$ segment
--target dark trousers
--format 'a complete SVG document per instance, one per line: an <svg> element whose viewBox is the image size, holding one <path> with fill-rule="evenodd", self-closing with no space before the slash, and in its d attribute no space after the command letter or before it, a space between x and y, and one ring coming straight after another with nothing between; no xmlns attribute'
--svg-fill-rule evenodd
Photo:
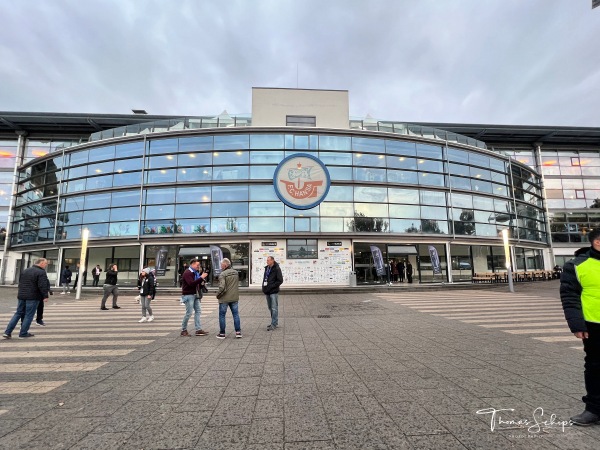
<svg viewBox="0 0 600 450"><path fill-rule="evenodd" d="M93 286L96 287L97 287L99 282L100 276L98 275L94 275L93 278Z"/></svg>
<svg viewBox="0 0 600 450"><path fill-rule="evenodd" d="M37 307L36 319L36 323L37 321L39 323L43 321L44 304L45 302L43 301L39 301L39 303Z"/></svg>
<svg viewBox="0 0 600 450"><path fill-rule="evenodd" d="M600 324L596 323L586 322L589 338L583 340L585 354L584 375L586 394L582 399L586 406L585 409L595 414L600 415Z"/></svg>

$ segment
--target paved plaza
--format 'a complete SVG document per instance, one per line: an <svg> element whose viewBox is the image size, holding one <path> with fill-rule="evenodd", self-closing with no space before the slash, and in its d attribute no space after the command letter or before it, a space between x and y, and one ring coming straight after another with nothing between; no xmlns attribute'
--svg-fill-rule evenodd
<svg viewBox="0 0 600 450"><path fill-rule="evenodd" d="M13 449L346 449L600 449L600 426L581 428L565 424L570 414L582 412L583 362L582 344L568 332L557 295L558 281L517 284L515 294L508 293L506 286L425 291L390 288L387 292L335 293L280 295L280 329L267 332L268 314L263 296L245 294L240 302L243 339L234 339L230 312L226 340L218 340L218 308L214 294L203 299L203 328L211 333L205 337L179 337L179 328L184 309L176 296L158 296L153 305L155 322L138 324L141 313L132 296L120 298L121 310L99 311L99 295L86 292L82 300L55 294L45 308L46 327L32 326L33 339L0 341L0 448ZM4 328L16 305L14 288L0 288L0 325Z"/></svg>

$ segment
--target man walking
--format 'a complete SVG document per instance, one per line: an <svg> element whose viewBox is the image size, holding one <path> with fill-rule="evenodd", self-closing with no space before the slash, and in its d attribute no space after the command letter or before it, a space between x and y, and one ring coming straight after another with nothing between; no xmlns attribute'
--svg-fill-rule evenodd
<svg viewBox="0 0 600 450"><path fill-rule="evenodd" d="M574 259L565 264L561 277L560 294L566 320L571 331L577 338L582 339L585 354L584 375L586 394L582 399L585 405L585 409L582 413L570 418L574 425L585 426L600 423L600 228L591 231L588 235L591 246L577 250Z"/></svg>
<svg viewBox="0 0 600 450"><path fill-rule="evenodd" d="M267 328L268 332L274 330L278 325L278 300L279 288L283 281L283 276L279 264L275 262L274 258L271 256L267 256L267 266L265 266L262 289L264 294L266 295L267 305L271 315L271 323Z"/></svg>
<svg viewBox="0 0 600 450"><path fill-rule="evenodd" d="M220 331L216 338L221 339L225 339L226 335L226 313L229 306L231 310L234 322L235 334L235 338L242 338L241 328L238 308L239 302L239 273L231 267L231 262L228 258L224 258L221 262L221 273L219 276L219 287L216 295L219 302L219 319Z"/></svg>
<svg viewBox="0 0 600 450"><path fill-rule="evenodd" d="M60 278L60 282L63 288L62 295L65 295L66 293L70 293L70 289L69 285L71 282L72 273L68 265L67 264L63 270L62 270Z"/></svg>
<svg viewBox="0 0 600 450"><path fill-rule="evenodd" d="M92 272L93 278L93 285L94 287L98 287L99 280L100 278L100 274L102 271L100 265L96 265Z"/></svg>
<svg viewBox="0 0 600 450"><path fill-rule="evenodd" d="M22 321L19 336L19 338L29 338L34 336L29 330L31 324L39 302L44 302L48 301L49 281L45 270L48 264L47 259L41 258L34 261L34 265L23 272L20 277L17 296L18 300L17 310L8 325L3 335L3 339L11 339L13 331L20 319Z"/></svg>
<svg viewBox="0 0 600 450"><path fill-rule="evenodd" d="M208 276L208 272L199 273L200 261L195 258L190 261L189 267L182 274L182 293L181 302L186 306L186 311L182 323L182 327L181 336L191 336L186 329L193 310L194 314L195 336L206 336L209 332L202 330L200 321L202 292L201 287L205 282L205 280Z"/></svg>
<svg viewBox="0 0 600 450"><path fill-rule="evenodd" d="M110 295L112 295L112 309L121 309L117 304L119 290L117 285L118 279L118 268L116 264L110 264L107 270L105 282L103 286L104 294L101 303L101 310L108 310L105 305L107 300Z"/></svg>

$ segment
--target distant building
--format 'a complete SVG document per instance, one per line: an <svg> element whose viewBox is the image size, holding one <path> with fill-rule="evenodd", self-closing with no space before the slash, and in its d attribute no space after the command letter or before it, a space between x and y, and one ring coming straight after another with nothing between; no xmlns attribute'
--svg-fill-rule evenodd
<svg viewBox="0 0 600 450"><path fill-rule="evenodd" d="M121 282L134 282L141 266L164 264L163 284L176 283L179 265L193 256L201 257L204 267L214 267L212 255L229 257L241 274L240 283L259 286L266 257L273 254L281 264L287 285L348 285L350 272L355 270L359 284L384 281L377 272L371 245L379 248L385 262L411 261L416 283L469 281L474 273L506 270L500 230L510 228L513 264L516 270L548 269L567 260L584 241L587 230L600 226L600 128L418 123L349 118L348 91L253 88L252 115L172 116L0 112L0 222L5 224L2 280L12 284L36 256L50 259L49 274L54 281L63 263L75 266L79 260L82 228L90 231L87 267L118 262ZM431 249L436 250L443 273L434 275Z"/></svg>

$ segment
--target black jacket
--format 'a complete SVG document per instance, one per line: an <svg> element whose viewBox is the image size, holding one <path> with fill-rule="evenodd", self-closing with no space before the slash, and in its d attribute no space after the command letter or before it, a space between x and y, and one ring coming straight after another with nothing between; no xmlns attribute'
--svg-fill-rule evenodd
<svg viewBox="0 0 600 450"><path fill-rule="evenodd" d="M278 293L280 285L283 283L283 278L281 270L279 264L275 262L270 271L267 277L267 273L270 266L265 266L263 280L267 279L267 283L263 282L262 290L264 294L268 295Z"/></svg>
<svg viewBox="0 0 600 450"><path fill-rule="evenodd" d="M564 265L560 280L560 292L561 300L566 320L572 333L588 331L583 314L581 300L582 287L577 277L575 266L581 263L591 257L600 260L600 253L591 247L587 247L579 249L575 253L575 259L570 260Z"/></svg>
<svg viewBox="0 0 600 450"><path fill-rule="evenodd" d="M61 272L60 282L61 284L66 283L70 283L72 278L72 273L70 269L66 268Z"/></svg>
<svg viewBox="0 0 600 450"><path fill-rule="evenodd" d="M34 265L23 272L20 277L19 281L17 298L20 300L36 300L40 301L48 297L50 284L45 270L38 266Z"/></svg>
<svg viewBox="0 0 600 450"><path fill-rule="evenodd" d="M117 278L118 272L110 269L106 271L106 279L104 284L112 285L116 285L117 283Z"/></svg>
<svg viewBox="0 0 600 450"><path fill-rule="evenodd" d="M140 290L140 296L146 297L155 295L156 291L156 283L153 275L151 273L146 276L138 278L138 287Z"/></svg>

